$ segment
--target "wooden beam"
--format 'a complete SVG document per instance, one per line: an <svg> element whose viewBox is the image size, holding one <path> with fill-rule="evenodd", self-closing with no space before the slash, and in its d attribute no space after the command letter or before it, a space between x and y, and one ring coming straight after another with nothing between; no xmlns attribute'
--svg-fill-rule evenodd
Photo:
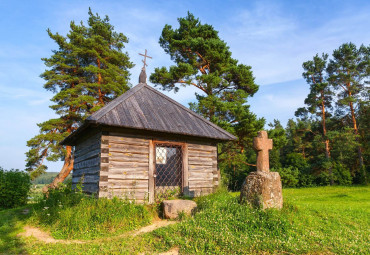
<svg viewBox="0 0 370 255"><path fill-rule="evenodd" d="M149 204L154 203L154 194L155 186L154 188L155 182L154 178L155 158L154 154L155 152L155 146L153 140L150 140L149 143Z"/></svg>
<svg viewBox="0 0 370 255"><path fill-rule="evenodd" d="M189 185L188 178L189 174L188 159L188 146L186 143L182 146L183 152L183 159L182 157L183 165L183 176L182 191L184 195L189 195Z"/></svg>

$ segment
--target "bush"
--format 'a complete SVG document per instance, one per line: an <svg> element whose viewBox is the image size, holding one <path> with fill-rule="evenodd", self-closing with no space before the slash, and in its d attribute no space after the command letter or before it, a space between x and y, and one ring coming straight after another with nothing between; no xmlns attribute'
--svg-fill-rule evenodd
<svg viewBox="0 0 370 255"><path fill-rule="evenodd" d="M29 174L21 171L17 169L12 169L8 171L0 167L0 208L12 208L26 204L31 185L30 178Z"/></svg>
<svg viewBox="0 0 370 255"><path fill-rule="evenodd" d="M72 190L70 185L62 184L58 189L50 190L49 197L40 201L35 205L32 217L30 219L31 223L43 226L49 228L54 237L60 239L92 239L109 235L119 234L149 224L152 218L146 206L133 203L127 200L122 200L118 198L109 199L103 198L97 198L84 194L78 189Z"/></svg>
<svg viewBox="0 0 370 255"><path fill-rule="evenodd" d="M281 177L283 187L295 187L298 185L299 181L299 173L298 169L290 166L291 167L279 168L273 169L270 171L275 172L279 172L279 173Z"/></svg>
<svg viewBox="0 0 370 255"><path fill-rule="evenodd" d="M336 183L340 185L351 185L352 183L352 179L351 175L350 170L340 163L334 163L333 166L333 172L335 184Z"/></svg>

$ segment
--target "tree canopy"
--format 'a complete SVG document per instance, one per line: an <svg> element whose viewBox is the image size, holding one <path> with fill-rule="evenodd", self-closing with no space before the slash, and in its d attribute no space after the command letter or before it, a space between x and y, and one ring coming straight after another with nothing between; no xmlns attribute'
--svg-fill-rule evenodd
<svg viewBox="0 0 370 255"><path fill-rule="evenodd" d="M71 146L62 147L58 144L79 126L86 117L129 89L129 70L134 65L130 62L128 54L122 51L128 39L124 34L116 32L110 23L108 16L102 18L90 10L87 25L82 22L77 25L73 20L70 24L70 32L65 36L47 30L49 36L58 46L58 50L53 50L51 57L42 59L48 69L40 75L45 79L45 89L55 94L51 100L53 104L49 107L59 116L39 124L40 133L26 143L31 148L27 153L27 170L31 172L33 179L47 170L43 160L53 161L64 160L64 165L54 184L63 180L73 168L73 151Z"/></svg>

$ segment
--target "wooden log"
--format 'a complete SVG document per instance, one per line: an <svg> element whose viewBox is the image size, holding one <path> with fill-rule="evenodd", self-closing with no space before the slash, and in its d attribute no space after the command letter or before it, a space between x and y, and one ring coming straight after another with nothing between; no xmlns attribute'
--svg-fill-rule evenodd
<svg viewBox="0 0 370 255"><path fill-rule="evenodd" d="M213 163L213 161L201 160L197 159L195 160L194 158L194 160L190 158L189 157L188 163L191 167L193 165L204 166L208 166L212 167Z"/></svg>
<svg viewBox="0 0 370 255"><path fill-rule="evenodd" d="M215 146L207 145L191 144L192 143L188 144L189 151L195 150L198 151L217 151L217 147Z"/></svg>
<svg viewBox="0 0 370 255"><path fill-rule="evenodd" d="M148 191L147 189L139 190L119 189L114 189L112 190L105 191L103 192L99 192L99 197L106 197L110 198L117 197L122 199L135 200L148 200Z"/></svg>
<svg viewBox="0 0 370 255"><path fill-rule="evenodd" d="M189 175L189 180L195 180L193 179L197 178L212 179L212 181L214 177L213 173L209 172L190 172Z"/></svg>
<svg viewBox="0 0 370 255"><path fill-rule="evenodd" d="M109 163L109 167L112 168L121 168L119 167L125 168L129 168L144 167L149 168L149 164L147 161L146 163L140 162L124 162L110 161Z"/></svg>
<svg viewBox="0 0 370 255"><path fill-rule="evenodd" d="M210 158L215 157L218 155L214 155L217 153L210 151L200 151L190 150L188 154L189 154L189 157L205 157Z"/></svg>
<svg viewBox="0 0 370 255"><path fill-rule="evenodd" d="M189 161L193 161L194 163L194 161L205 162L210 162L214 163L212 162L216 161L216 158L212 157L199 157L189 156L188 159Z"/></svg>
<svg viewBox="0 0 370 255"><path fill-rule="evenodd" d="M148 184L149 198L148 196L149 203L154 203L154 189L155 181L154 177L155 163L155 154L154 149L155 151L155 146L152 139L149 142L149 155L148 178Z"/></svg>
<svg viewBox="0 0 370 255"><path fill-rule="evenodd" d="M149 161L149 155L147 154L140 154L124 153L110 152L109 154L110 162L114 161L119 162L140 162L144 163Z"/></svg>
<svg viewBox="0 0 370 255"><path fill-rule="evenodd" d="M123 174L125 172L129 172L131 173L138 172L142 173L140 172L148 171L148 167L141 167L127 168L117 167L113 167L109 169L109 174Z"/></svg>
<svg viewBox="0 0 370 255"><path fill-rule="evenodd" d="M122 174L109 174L108 177L109 181L111 179L123 179L146 180L148 179L149 175L148 176L148 171L144 172L140 172L142 173L137 172L133 173L125 172Z"/></svg>
<svg viewBox="0 0 370 255"><path fill-rule="evenodd" d="M94 150L93 150L83 155L84 156L79 156L75 155L74 158L74 164L76 164L80 162L91 158L98 157L99 157L100 153L101 153L101 149L99 148Z"/></svg>
<svg viewBox="0 0 370 255"><path fill-rule="evenodd" d="M73 177L72 179L72 183L76 183L80 182L85 183L98 183L99 179L99 175L83 175L85 176L81 176Z"/></svg>
<svg viewBox="0 0 370 255"><path fill-rule="evenodd" d="M189 187L189 174L188 157L188 148L187 144L184 144L182 148L183 155L182 159L183 163L183 177L182 190L185 195L188 195Z"/></svg>
<svg viewBox="0 0 370 255"><path fill-rule="evenodd" d="M211 188L215 185L213 185L213 180L207 181L197 181L199 180L195 181L189 180L189 187L190 189L199 188Z"/></svg>
<svg viewBox="0 0 370 255"><path fill-rule="evenodd" d="M137 145L148 146L149 144L149 139L131 138L119 136L110 135L108 136L102 136L102 139L110 141L109 142L109 144L113 143L118 144Z"/></svg>
<svg viewBox="0 0 370 255"><path fill-rule="evenodd" d="M100 157L96 157L94 158L80 162L81 163L74 164L74 167L76 170L82 168L92 167L100 165Z"/></svg>
<svg viewBox="0 0 370 255"><path fill-rule="evenodd" d="M148 180L126 180L110 179L109 181L108 179L109 187L112 189L148 189Z"/></svg>
<svg viewBox="0 0 370 255"><path fill-rule="evenodd" d="M196 165L194 164L190 165L189 163L189 172L192 171L213 171L216 169L213 166L209 165Z"/></svg>
<svg viewBox="0 0 370 255"><path fill-rule="evenodd" d="M110 152L130 153L137 154L149 154L149 148L146 146L127 145L125 144L112 144L111 142L111 144L106 147L109 148Z"/></svg>
<svg viewBox="0 0 370 255"><path fill-rule="evenodd" d="M212 193L213 192L213 188L202 188L192 189L191 187L190 192L194 197L197 197L207 195Z"/></svg>

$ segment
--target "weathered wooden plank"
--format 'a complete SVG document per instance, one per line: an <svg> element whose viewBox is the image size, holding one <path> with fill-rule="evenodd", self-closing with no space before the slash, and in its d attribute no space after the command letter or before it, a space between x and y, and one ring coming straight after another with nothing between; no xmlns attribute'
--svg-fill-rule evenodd
<svg viewBox="0 0 370 255"><path fill-rule="evenodd" d="M80 182L85 183L98 183L99 179L99 176L97 175L84 175L82 176L73 177L72 179L72 183L76 183Z"/></svg>
<svg viewBox="0 0 370 255"><path fill-rule="evenodd" d="M125 152L110 152L109 155L110 161L127 162L148 162L149 158L149 155L147 154L136 154Z"/></svg>
<svg viewBox="0 0 370 255"><path fill-rule="evenodd" d="M211 172L190 172L189 175L189 180L192 179L197 178L212 179L214 178L214 174Z"/></svg>
<svg viewBox="0 0 370 255"><path fill-rule="evenodd" d="M107 190L109 191L99 192L99 197L107 197L109 198L118 197L122 199L135 200L135 202L138 201L148 201L148 191L141 191L119 190Z"/></svg>
<svg viewBox="0 0 370 255"><path fill-rule="evenodd" d="M213 180L207 181L193 180L189 180L189 187L190 189L199 188L211 188L215 185L213 185Z"/></svg>
<svg viewBox="0 0 370 255"><path fill-rule="evenodd" d="M190 158L189 157L188 164L192 166L195 165L204 166L208 166L212 167L213 163L213 161L202 160L198 159L194 160Z"/></svg>
<svg viewBox="0 0 370 255"><path fill-rule="evenodd" d="M120 168L115 167L114 168L110 168L109 170L109 174L123 174L124 172L128 173L127 172L133 173L135 172L139 172L141 173L149 170L148 167L142 167L128 168L124 168L118 167Z"/></svg>
<svg viewBox="0 0 370 255"><path fill-rule="evenodd" d="M99 189L98 184L96 183L88 184L86 183L82 185L82 188L83 192L89 193L90 194L94 193L98 193Z"/></svg>
<svg viewBox="0 0 370 255"><path fill-rule="evenodd" d="M189 143L188 145L189 151L195 150L198 151L209 151L213 152L217 150L217 147L215 146L209 145L205 145L193 144Z"/></svg>
<svg viewBox="0 0 370 255"><path fill-rule="evenodd" d="M210 170L214 171L216 170L213 166L209 165L196 165L194 164L190 165L189 163L189 172L192 171L208 171L206 170L212 171Z"/></svg>
<svg viewBox="0 0 370 255"><path fill-rule="evenodd" d="M197 197L207 195L213 192L213 188L197 188L195 189L190 189L190 194L194 196L195 197Z"/></svg>
<svg viewBox="0 0 370 255"><path fill-rule="evenodd" d="M73 169L72 175L77 175L77 176L82 174L83 173L90 174L94 174L99 172L100 166L93 166L95 167L90 167L75 169Z"/></svg>
<svg viewBox="0 0 370 255"><path fill-rule="evenodd" d="M217 156L215 150L214 152L210 151L204 151L190 150L188 154L189 154L189 157L208 157L210 158L215 157Z"/></svg>
<svg viewBox="0 0 370 255"><path fill-rule="evenodd" d="M200 157L190 156L188 157L189 161L193 161L206 162L210 162L214 163L216 160L216 158L214 157Z"/></svg>
<svg viewBox="0 0 370 255"><path fill-rule="evenodd" d="M118 167L126 168L130 168L143 167L147 167L148 169L149 165L147 161L146 163L140 162L121 162L113 161L109 162L109 168L116 168L114 167L120 168Z"/></svg>
<svg viewBox="0 0 370 255"><path fill-rule="evenodd" d="M107 148L109 148L110 152L114 152L129 153L148 154L149 154L149 150L148 146L142 145L133 145L121 144L109 143L111 144L107 145Z"/></svg>
<svg viewBox="0 0 370 255"><path fill-rule="evenodd" d="M155 160L155 146L152 139L149 142L149 157L148 176L148 187L149 195L148 200L149 198L149 203L153 203L154 201L154 188L155 182L154 178Z"/></svg>
<svg viewBox="0 0 370 255"><path fill-rule="evenodd" d="M108 180L109 186L110 188L117 189L148 189L148 180L122 180L114 179L110 179Z"/></svg>
<svg viewBox="0 0 370 255"><path fill-rule="evenodd" d="M94 157L98 157L99 156L101 151L99 147L98 149L93 150L87 153L82 156L75 156L74 159L74 163L76 164L80 162Z"/></svg>
<svg viewBox="0 0 370 255"><path fill-rule="evenodd" d="M109 137L105 135L101 138L104 139L109 140L110 143L121 144L125 144L142 145L149 145L149 140L147 139L136 138L126 137L119 135L116 136L115 133L110 133Z"/></svg>
<svg viewBox="0 0 370 255"><path fill-rule="evenodd" d="M130 179L145 180L149 178L148 172L144 172L140 173L136 172L135 173L125 172L127 173L119 174L109 174L108 176L109 180L112 179Z"/></svg>
<svg viewBox="0 0 370 255"><path fill-rule="evenodd" d="M187 196L189 185L189 174L188 157L188 145L185 143L182 147L182 153L183 155L182 159L183 163L183 181L182 185L184 194L186 194Z"/></svg>
<svg viewBox="0 0 370 255"><path fill-rule="evenodd" d="M95 144L78 149L76 148L74 152L74 156L75 158L83 156L88 153L92 151L92 150L96 150L100 148L100 143L93 143Z"/></svg>
<svg viewBox="0 0 370 255"><path fill-rule="evenodd" d="M100 165L100 157L95 157L97 158L94 158L87 160L81 162L74 165L74 169L77 169L75 170L82 168L91 167Z"/></svg>

